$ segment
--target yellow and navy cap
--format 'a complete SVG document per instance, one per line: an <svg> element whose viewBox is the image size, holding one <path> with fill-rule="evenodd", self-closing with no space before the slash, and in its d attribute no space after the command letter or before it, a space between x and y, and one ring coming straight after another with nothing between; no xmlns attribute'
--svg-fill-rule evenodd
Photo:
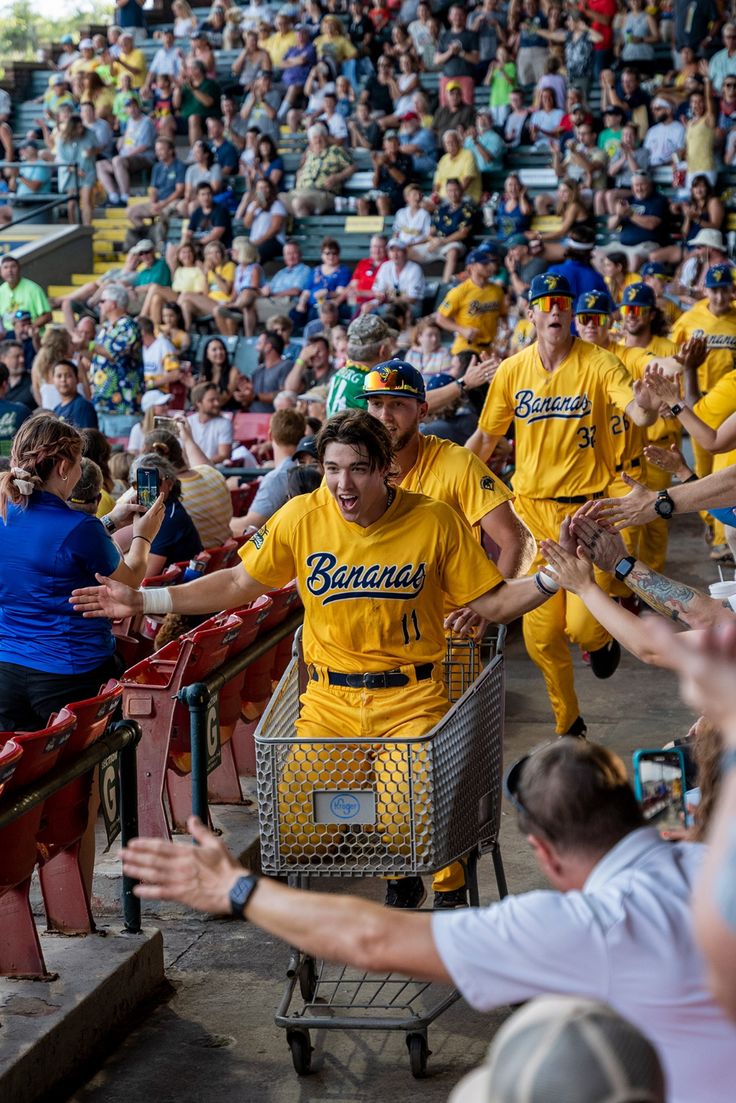
<svg viewBox="0 0 736 1103"><path fill-rule="evenodd" d="M614 308L609 292L595 289L582 293L578 298L575 304L574 313L577 315L585 313L606 314L611 314Z"/></svg>
<svg viewBox="0 0 736 1103"><path fill-rule="evenodd" d="M425 384L421 373L409 363L399 358L394 359L377 365L366 373L363 391L356 397L367 398L382 395L397 397L411 397L421 403L425 402Z"/></svg>
<svg viewBox="0 0 736 1103"><path fill-rule="evenodd" d="M533 303L536 299L551 295L567 296L572 300L572 291L566 278L560 275L552 273L545 273L536 276L532 279L529 291L529 302Z"/></svg>
<svg viewBox="0 0 736 1103"><path fill-rule="evenodd" d="M656 304L656 298L654 290L648 285L640 281L629 285L624 289L620 306L639 306L653 308Z"/></svg>
<svg viewBox="0 0 736 1103"><path fill-rule="evenodd" d="M713 266L708 269L705 279L705 288L715 288L729 286L733 284L732 266L728 263L722 263Z"/></svg>

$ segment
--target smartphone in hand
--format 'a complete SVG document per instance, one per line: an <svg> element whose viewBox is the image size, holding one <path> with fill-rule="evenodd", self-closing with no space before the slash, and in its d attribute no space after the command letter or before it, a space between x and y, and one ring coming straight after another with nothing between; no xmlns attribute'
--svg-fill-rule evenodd
<svg viewBox="0 0 736 1103"><path fill-rule="evenodd" d="M150 468L142 467L138 469L136 477L136 490L138 503L148 509L153 505L160 493L160 488L159 471L155 468Z"/></svg>

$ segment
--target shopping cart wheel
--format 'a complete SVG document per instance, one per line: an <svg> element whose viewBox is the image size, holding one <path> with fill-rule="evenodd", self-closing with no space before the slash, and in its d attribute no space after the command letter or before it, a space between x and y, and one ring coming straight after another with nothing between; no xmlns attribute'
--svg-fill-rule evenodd
<svg viewBox="0 0 736 1103"><path fill-rule="evenodd" d="M303 959L299 972L299 985L301 995L306 1004L312 1002L316 991L317 983L317 972L315 959L308 956Z"/></svg>
<svg viewBox="0 0 736 1103"><path fill-rule="evenodd" d="M290 1050L295 1071L300 1076L307 1076L311 1071L311 1060L312 1050L309 1031L299 1029L289 1029L287 1033L287 1040Z"/></svg>
<svg viewBox="0 0 736 1103"><path fill-rule="evenodd" d="M427 1064L430 1052L426 1035L419 1033L409 1033L406 1037L406 1041L409 1053L410 1066L412 1075L416 1078L422 1078L426 1076Z"/></svg>

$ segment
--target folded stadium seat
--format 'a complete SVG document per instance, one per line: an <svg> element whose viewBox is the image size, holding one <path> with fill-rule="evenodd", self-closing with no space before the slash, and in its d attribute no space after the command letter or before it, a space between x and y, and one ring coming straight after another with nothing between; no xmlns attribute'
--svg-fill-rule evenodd
<svg viewBox="0 0 736 1103"><path fill-rule="evenodd" d="M90 907L95 850L94 831L100 801L95 768L51 796L44 804L41 826L36 838L39 861L39 877L47 918L47 930L71 934L91 933L95 928ZM118 681L111 678L95 697L67 704L66 708L77 718L76 728L60 752L59 763L66 764L102 736L108 727L122 698L123 688Z"/></svg>
<svg viewBox="0 0 736 1103"><path fill-rule="evenodd" d="M242 689L246 673L245 669L223 686L219 696L219 729L221 753L221 764L208 776L208 792L210 803L242 803L242 795L231 740L236 725L240 719ZM254 642L267 618L272 602L268 595L262 595L248 607L239 608L236 615L244 622L241 631L231 642L225 661L229 662L238 656Z"/></svg>
<svg viewBox="0 0 736 1103"><path fill-rule="evenodd" d="M39 939L29 900L29 891L32 873L37 859L36 838L43 812L43 803L38 804L0 831L0 952L0 975L39 978L47 976ZM11 798L16 791L44 777L52 771L66 742L76 726L76 717L66 709L62 709L43 730L31 733L0 733L0 746L12 740L22 747L23 753L3 795L4 802Z"/></svg>
<svg viewBox="0 0 736 1103"><path fill-rule="evenodd" d="M232 744L239 775L250 776L255 775L255 756L253 740L253 733L271 695L273 687L273 673L286 649L290 656L293 636L276 645L247 668L241 693L241 715L245 724L238 725L233 735ZM262 635L274 628L301 605L301 600L294 580L282 588L269 593L272 605L261 627Z"/></svg>
<svg viewBox="0 0 736 1103"><path fill-rule="evenodd" d="M233 418L233 435L236 442L246 444L268 440L270 426L271 414L265 413L236 413Z"/></svg>
<svg viewBox="0 0 736 1103"><path fill-rule="evenodd" d="M210 622L171 642L125 672L122 680L124 689L123 706L124 715L140 722L143 734L137 753L137 767L139 802L139 826L141 835L170 838L171 831L164 804L167 767L186 775L191 770L191 753L188 709L175 698L180 689L205 678L223 662L233 639L232 630L240 627L242 622L236 614L217 617L216 624Z"/></svg>
<svg viewBox="0 0 736 1103"><path fill-rule="evenodd" d="M21 745L17 743L11 738L0 749L0 797L1 797L12 777L23 754L23 749Z"/></svg>
<svg viewBox="0 0 736 1103"><path fill-rule="evenodd" d="M261 479L253 479L236 489L230 491L234 517L241 517L245 516L256 495Z"/></svg>

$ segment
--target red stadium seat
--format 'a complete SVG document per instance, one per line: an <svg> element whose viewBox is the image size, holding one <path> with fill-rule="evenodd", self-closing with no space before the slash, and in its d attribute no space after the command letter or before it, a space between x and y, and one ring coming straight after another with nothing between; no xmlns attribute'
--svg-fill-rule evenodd
<svg viewBox="0 0 736 1103"><path fill-rule="evenodd" d="M13 739L9 739L4 746L0 747L0 798L14 775L19 761L23 754L23 749L21 745L17 743Z"/></svg>
<svg viewBox="0 0 736 1103"><path fill-rule="evenodd" d="M113 622L113 632L116 642L116 649L126 669L143 659L152 649L152 640L158 628L158 622L153 622L154 626L150 634L142 634L142 626L148 619L138 615L124 618L120 621ZM159 587L175 585L179 582L183 573L183 565L171 564L161 574L143 579L140 588Z"/></svg>
<svg viewBox="0 0 736 1103"><path fill-rule="evenodd" d="M89 933L95 929L90 907L92 870L94 865L94 829L99 803L95 771L91 769L88 774L76 779L45 801L40 831L37 835L40 883L47 917L47 929L72 934ZM59 762L64 763L78 755L104 734L122 698L123 686L115 680L110 680L95 697L68 704L67 709L77 718L77 726L61 751ZM87 870L82 867L86 856ZM83 856L83 839L86 845Z"/></svg>
<svg viewBox="0 0 736 1103"><path fill-rule="evenodd" d="M188 774L191 768L188 709L175 698L181 687L203 680L223 662L233 639L232 631L241 627L240 617L232 615L221 615L172 642L127 671L123 678L125 716L136 719L144 731L138 750L139 824L141 835L171 837L163 799L167 767L182 775ZM185 826L174 818L176 826Z"/></svg>
<svg viewBox="0 0 736 1103"><path fill-rule="evenodd" d="M269 435L271 414L253 413L236 413L233 418L233 435L236 442L243 443L267 440Z"/></svg>
<svg viewBox="0 0 736 1103"><path fill-rule="evenodd" d="M241 517L246 515L255 497L261 482L260 478L251 480L247 483L230 492L234 517Z"/></svg>
<svg viewBox="0 0 736 1103"><path fill-rule="evenodd" d="M30 880L37 859L36 838L43 812L43 803L39 804L0 831L0 931L0 975L45 977L46 970L29 900ZM7 785L4 795L5 800L15 791L42 778L54 768L64 745L70 737L77 723L76 717L66 709L62 709L43 730L31 733L0 733L0 744L5 745L10 740L21 746L23 752Z"/></svg>

